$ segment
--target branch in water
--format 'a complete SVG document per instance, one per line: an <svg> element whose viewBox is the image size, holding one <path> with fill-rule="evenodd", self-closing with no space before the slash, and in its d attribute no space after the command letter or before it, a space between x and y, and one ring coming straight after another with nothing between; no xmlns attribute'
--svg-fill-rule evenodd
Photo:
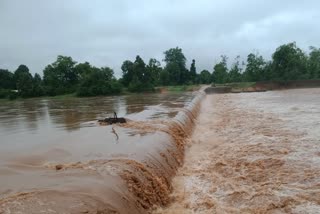
<svg viewBox="0 0 320 214"><path fill-rule="evenodd" d="M112 133L114 133L116 135L117 139L116 139L118 142L119 137L114 128L113 126L112 128Z"/></svg>

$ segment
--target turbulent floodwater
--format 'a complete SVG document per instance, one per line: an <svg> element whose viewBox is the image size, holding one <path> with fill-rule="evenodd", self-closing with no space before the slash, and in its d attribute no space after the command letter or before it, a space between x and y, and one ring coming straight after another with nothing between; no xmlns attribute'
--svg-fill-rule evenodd
<svg viewBox="0 0 320 214"><path fill-rule="evenodd" d="M171 197L173 202L168 208L158 209L155 213L309 213L320 213L320 93L320 89L296 89L292 90L274 91L259 93L223 94L207 95L202 104L199 117L192 138L185 155L185 163L178 173L173 182L174 189Z"/></svg>
<svg viewBox="0 0 320 214"><path fill-rule="evenodd" d="M171 178L183 160L184 140L187 134L191 132L192 125L201 96L196 98L197 93L169 93L167 94L153 94L111 97L88 98L84 99L74 98L61 100L57 99L34 99L0 103L0 213L131 213L144 213L156 205L165 206L169 201L169 195L171 188ZM123 116L131 120L125 125L100 126L93 120L111 115L114 111L118 113L119 118Z"/></svg>
<svg viewBox="0 0 320 214"><path fill-rule="evenodd" d="M136 214L153 212L158 213L319 213L320 207L320 96L320 89L297 89L256 93L228 94L207 95L203 101L203 93L172 95L149 95L141 99L158 101L150 103L139 101L138 97L132 99L131 106L119 104L116 100L125 98L74 99L67 104L59 100L39 100L40 108L26 109L20 101L0 106L7 114L1 112L0 175L0 213L129 213ZM119 115L133 119L124 125L100 126L91 121L99 117L106 116L115 109ZM184 161L183 167L179 169L176 178L172 179ZM49 108L51 101L55 107ZM127 109L141 109L132 111Z"/></svg>

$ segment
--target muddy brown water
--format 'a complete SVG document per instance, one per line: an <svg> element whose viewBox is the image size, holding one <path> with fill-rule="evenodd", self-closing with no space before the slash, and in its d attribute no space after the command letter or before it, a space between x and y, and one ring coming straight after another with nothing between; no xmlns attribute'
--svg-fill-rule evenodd
<svg viewBox="0 0 320 214"><path fill-rule="evenodd" d="M71 128L48 120L39 127L49 127L46 136L33 138L29 141L28 135L34 134L38 136L33 126L28 126L21 120L16 120L15 127L20 127L24 136L20 138L16 133L7 134L5 139L1 134L0 191L0 213L147 213L151 212L160 213L319 213L320 207L320 121L319 117L320 111L320 89L294 89L259 93L233 94L217 94L205 96L201 93L190 95L188 99L181 98L180 106L168 104L165 111L150 110L150 106L159 107L159 103L147 104L139 111L121 114L133 118L128 124L109 126L97 126L92 120L103 115L97 113L71 124ZM21 139L25 139L31 146L23 146ZM87 110L94 110L97 105L88 105ZM118 140L114 132L119 136Z"/></svg>
<svg viewBox="0 0 320 214"><path fill-rule="evenodd" d="M171 196L173 203L168 207L159 209L154 213L169 214L184 213L188 214L237 213L271 214L288 213L300 214L305 213L320 213L320 88L300 89L234 94L219 94L207 95L202 104L195 128L190 142L186 146L185 161L173 181L173 192Z"/></svg>
<svg viewBox="0 0 320 214"><path fill-rule="evenodd" d="M5 144L10 144L9 147L20 144L19 146L35 144L51 143L47 140L57 136L64 137L81 129L86 129L83 123L112 115L116 111L119 117L124 116L133 120L143 120L159 118L164 119L174 117L181 107L193 97L192 93L168 93L164 94L147 94L109 97L79 98L53 99L30 99L15 101L7 101L1 100L0 105L0 136L1 140L0 145L2 150ZM41 138L46 140L41 141Z"/></svg>
<svg viewBox="0 0 320 214"><path fill-rule="evenodd" d="M171 179L177 168L183 161L184 140L191 131L199 104L203 93L178 93L150 94L110 97L54 99L32 99L6 102L2 101L0 105L0 213L142 213L147 212L155 206L166 206L169 202L169 194L172 188ZM94 121L98 118L102 118L111 115L115 111L121 117L130 119L129 123L123 125L101 126Z"/></svg>

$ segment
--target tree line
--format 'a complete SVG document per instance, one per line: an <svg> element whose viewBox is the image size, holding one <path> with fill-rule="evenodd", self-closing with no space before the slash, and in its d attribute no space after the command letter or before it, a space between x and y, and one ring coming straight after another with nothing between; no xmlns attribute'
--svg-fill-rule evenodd
<svg viewBox="0 0 320 214"><path fill-rule="evenodd" d="M230 69L228 69L226 56L221 56L221 61L214 66L212 76L212 81L216 83L245 82L270 81L282 81L282 82L294 80L320 79L320 49L311 46L308 55L303 51L294 43L285 44L278 47L272 55L271 60L266 60L260 55L256 53L250 53L247 57L246 63L242 62L240 65L239 56L236 58Z"/></svg>
<svg viewBox="0 0 320 214"><path fill-rule="evenodd" d="M228 66L228 57L224 55L221 56L221 60L213 66L212 71L204 70L198 73L196 69L196 62L193 58L189 68L187 67L186 58L181 48L172 48L164 52L163 67L157 59L152 58L146 63L138 54L134 61L126 60L121 65L122 76L119 80L115 78L113 70L108 67L103 67L99 68L92 65L88 62L78 63L68 56L58 56L55 62L46 66L43 71L43 78L37 73L32 75L26 65L21 65L13 72L4 69L0 69L0 98L33 97L46 95L53 96L71 93L76 93L77 96L92 96L118 94L122 92L124 88L131 92L137 92L154 91L154 87L159 86L200 84L219 83L242 82L271 81L270 80L282 81L295 80L316 79L320 78L320 48L311 47L308 54L303 51L294 42L279 46L272 55L271 60L265 60L262 56L257 53L250 53L247 57L246 62L240 62L240 56L236 57L231 66Z"/></svg>

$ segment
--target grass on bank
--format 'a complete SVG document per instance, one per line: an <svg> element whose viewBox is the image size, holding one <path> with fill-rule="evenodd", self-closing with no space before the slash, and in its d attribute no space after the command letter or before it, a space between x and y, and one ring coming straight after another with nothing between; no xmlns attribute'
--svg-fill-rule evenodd
<svg viewBox="0 0 320 214"><path fill-rule="evenodd" d="M162 86L156 87L155 86L154 91L146 91L141 93L156 93L157 93L165 91L170 92L177 92L196 91L198 90L202 87L199 85L181 85L177 86ZM74 98L78 97L76 93L67 93L69 94L65 94L53 96L41 96L39 97L41 98L56 99L63 99ZM8 96L0 96L0 101L15 100L22 100L26 99L39 98L37 97L24 98L20 97L16 94L13 98L11 98ZM122 92L119 94L116 95L125 95L140 94L140 93L134 92L130 92L127 88L123 88ZM113 95L105 95L108 96L115 96Z"/></svg>
<svg viewBox="0 0 320 214"><path fill-rule="evenodd" d="M234 82L236 83L232 83L218 84L214 84L213 82L212 86L215 87L220 87L218 86L222 87L220 86L231 87L233 89L243 89L253 87L256 85L256 82Z"/></svg>
<svg viewBox="0 0 320 214"><path fill-rule="evenodd" d="M199 85L180 85L178 86L168 86L156 87L156 91L160 91L163 90L171 92L179 92L192 91L196 91L200 89L202 87Z"/></svg>

